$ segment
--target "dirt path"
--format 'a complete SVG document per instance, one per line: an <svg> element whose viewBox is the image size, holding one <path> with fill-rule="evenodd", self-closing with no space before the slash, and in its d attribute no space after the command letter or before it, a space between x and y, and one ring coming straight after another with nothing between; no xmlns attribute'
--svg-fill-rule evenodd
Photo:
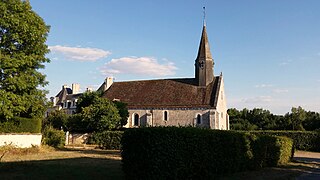
<svg viewBox="0 0 320 180"><path fill-rule="evenodd" d="M295 179L300 180L319 180L320 178L320 153L310 152L301 151L297 151L296 153L295 151L294 159L296 162L300 162L308 165L309 167L310 165L310 169L297 178Z"/></svg>

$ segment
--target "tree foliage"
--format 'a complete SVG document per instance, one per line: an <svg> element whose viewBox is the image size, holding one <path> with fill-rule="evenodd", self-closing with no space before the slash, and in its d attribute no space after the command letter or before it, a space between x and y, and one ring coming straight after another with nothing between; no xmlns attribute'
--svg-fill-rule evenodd
<svg viewBox="0 0 320 180"><path fill-rule="evenodd" d="M100 132L120 127L121 125L121 118L119 114L117 109L112 102L104 98L100 98L96 100L92 104L82 109L82 110L81 114L84 122L87 122L88 126L87 129L93 131Z"/></svg>
<svg viewBox="0 0 320 180"><path fill-rule="evenodd" d="M260 108L256 108L249 110L245 108L242 110L238 110L234 108L229 109L228 111L230 122L230 128L236 130L315 130L320 129L320 114L316 112L309 111L305 111L302 107L292 107L291 112L289 112L284 115L273 115L270 111Z"/></svg>
<svg viewBox="0 0 320 180"><path fill-rule="evenodd" d="M67 122L69 117L64 111L60 110L56 110L51 112L50 112L48 116L43 120L43 128L49 126L54 128L55 129L61 130L62 129L66 129Z"/></svg>
<svg viewBox="0 0 320 180"><path fill-rule="evenodd" d="M76 114L71 116L68 123L68 130L80 131L95 132L100 132L108 130L120 128L122 125L123 119L122 121L122 116L128 117L127 113L129 112L124 108L126 104L119 104L119 111L115 104L107 99L101 97L101 92L85 92L78 100ZM120 115L119 113L120 110Z"/></svg>
<svg viewBox="0 0 320 180"><path fill-rule="evenodd" d="M127 124L127 119L128 121L129 114L127 106L127 104L119 101L115 101L113 102L117 108L119 112L119 114L121 118L121 126L123 126Z"/></svg>
<svg viewBox="0 0 320 180"><path fill-rule="evenodd" d="M79 98L77 102L76 113L81 113L83 109L84 108L90 106L90 105L95 103L95 101L98 101L100 99L101 95L102 94L98 91L94 92L87 92L83 93L81 97Z"/></svg>
<svg viewBox="0 0 320 180"><path fill-rule="evenodd" d="M50 61L45 56L49 51L47 45L45 44L49 28L45 23L42 18L33 11L29 2L28 1L14 0L2 0L0 3L0 119L4 120L8 120L16 116L31 118L44 116L43 115L45 108L44 104L45 100L45 92L36 88L46 86L45 75L37 71L45 66L42 64Z"/></svg>

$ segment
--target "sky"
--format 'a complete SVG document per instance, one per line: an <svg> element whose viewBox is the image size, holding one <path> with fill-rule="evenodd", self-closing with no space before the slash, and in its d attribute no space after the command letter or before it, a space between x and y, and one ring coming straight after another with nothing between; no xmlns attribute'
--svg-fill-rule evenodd
<svg viewBox="0 0 320 180"><path fill-rule="evenodd" d="M203 23L203 6L206 6L206 27L210 45L215 64L214 71L216 76L223 72L228 108L244 109L261 108L270 110L273 114L284 114L291 111L291 107L300 106L307 110L320 112L320 17L320 0L212 0L208 1L190 0L97 0L93 1L83 0L48 0L44 1L30 0L33 9L51 28L48 36L47 43L51 52L46 56L52 60L41 72L47 75L49 85L45 87L49 92L47 96L55 96L64 84L79 83L83 92L89 87L95 90L101 85L106 77L111 76L118 82L122 81L148 79L160 79L186 77L194 77L194 62L197 54Z"/></svg>

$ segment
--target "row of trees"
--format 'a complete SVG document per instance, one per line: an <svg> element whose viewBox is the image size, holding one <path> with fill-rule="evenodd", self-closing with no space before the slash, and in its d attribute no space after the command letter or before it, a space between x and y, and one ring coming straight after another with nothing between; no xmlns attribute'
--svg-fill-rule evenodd
<svg viewBox="0 0 320 180"><path fill-rule="evenodd" d="M261 108L256 108L249 110L245 108L242 110L238 110L234 108L229 109L228 111L230 123L230 128L236 130L311 130L309 131L316 130L320 130L320 115L318 112L306 111L301 107L292 107L291 112L286 113L285 115L276 115L272 114L269 110L265 110Z"/></svg>
<svg viewBox="0 0 320 180"><path fill-rule="evenodd" d="M76 113L72 115L68 115L62 110L52 111L49 115L43 122L43 128L52 127L56 129L62 129L71 131L94 132L102 132L106 130L118 129L127 123L127 119L129 115L129 113L125 103L119 102L117 101L113 102L101 97L101 92L85 92L79 99L77 105Z"/></svg>

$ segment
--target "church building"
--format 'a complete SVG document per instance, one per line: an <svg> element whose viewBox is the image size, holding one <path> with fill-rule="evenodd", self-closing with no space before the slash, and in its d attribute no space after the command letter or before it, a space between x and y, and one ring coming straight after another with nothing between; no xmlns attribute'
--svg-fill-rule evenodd
<svg viewBox="0 0 320 180"><path fill-rule="evenodd" d="M103 97L115 101L120 101L126 103L129 111L128 124L124 127L163 126L188 126L201 127L215 129L229 130L229 118L227 112L227 106L222 73L218 76L214 76L214 61L210 49L206 29L206 24L203 28L198 53L195 62L195 78L165 79L114 82L112 78L107 78L98 90L103 91Z"/></svg>

